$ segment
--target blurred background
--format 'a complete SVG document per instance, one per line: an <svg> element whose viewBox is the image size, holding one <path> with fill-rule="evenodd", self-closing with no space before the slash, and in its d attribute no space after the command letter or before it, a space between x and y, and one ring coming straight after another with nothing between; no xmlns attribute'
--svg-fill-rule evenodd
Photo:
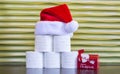
<svg viewBox="0 0 120 74"><path fill-rule="evenodd" d="M0 0L0 65L25 65L25 52L28 51L33 51L34 49L34 31L35 23L40 20L39 19L39 15L40 11L44 8L61 4L66 3L69 7L71 11L74 20L75 20L79 22L79 29L75 32L73 37L72 38L72 44L71 42L72 50L75 51L84 48L87 54L88 53L96 53L100 55L100 64L103 65L120 65L120 1L99 1L93 0L95 1L71 0L62 0L58 2L58 0L32 0Z"/></svg>

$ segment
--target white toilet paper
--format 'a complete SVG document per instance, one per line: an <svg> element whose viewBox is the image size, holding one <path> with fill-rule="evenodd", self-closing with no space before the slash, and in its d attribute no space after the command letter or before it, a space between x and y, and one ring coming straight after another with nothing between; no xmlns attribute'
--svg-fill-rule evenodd
<svg viewBox="0 0 120 74"><path fill-rule="evenodd" d="M42 71L44 71L43 74L60 74L60 68L46 68Z"/></svg>
<svg viewBox="0 0 120 74"><path fill-rule="evenodd" d="M77 74L77 69L69 68L62 68L61 70L61 74Z"/></svg>
<svg viewBox="0 0 120 74"><path fill-rule="evenodd" d="M27 68L26 74L43 74L43 69L41 68Z"/></svg>
<svg viewBox="0 0 120 74"><path fill-rule="evenodd" d="M44 68L60 68L60 53L52 52L48 52L44 53Z"/></svg>
<svg viewBox="0 0 120 74"><path fill-rule="evenodd" d="M63 36L56 36L52 37L54 38L54 43L53 41L54 45L54 51L57 52L70 52L71 50L71 44L70 35L65 35Z"/></svg>
<svg viewBox="0 0 120 74"><path fill-rule="evenodd" d="M77 68L77 58L78 52L74 52L76 51L72 52L62 52L61 57L62 68Z"/></svg>
<svg viewBox="0 0 120 74"><path fill-rule="evenodd" d="M44 52L48 52L52 51L52 36L44 35L36 35L35 38L35 51Z"/></svg>
<svg viewBox="0 0 120 74"><path fill-rule="evenodd" d="M43 54L38 52L37 52L30 51L26 52L26 68L43 68Z"/></svg>

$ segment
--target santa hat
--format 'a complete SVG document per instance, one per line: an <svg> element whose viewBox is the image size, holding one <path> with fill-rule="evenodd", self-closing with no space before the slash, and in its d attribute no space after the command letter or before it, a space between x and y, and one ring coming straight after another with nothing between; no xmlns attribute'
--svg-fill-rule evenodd
<svg viewBox="0 0 120 74"><path fill-rule="evenodd" d="M36 25L36 28L41 29L41 31L39 30L36 31L40 31L35 33L36 34L45 34L58 35L62 35L72 33L77 30L78 26L78 23L75 21L73 21L71 14L67 5L65 4L61 4L63 5L60 5L53 7L43 9L40 14L40 23L39 21ZM38 23L38 27L37 25Z"/></svg>

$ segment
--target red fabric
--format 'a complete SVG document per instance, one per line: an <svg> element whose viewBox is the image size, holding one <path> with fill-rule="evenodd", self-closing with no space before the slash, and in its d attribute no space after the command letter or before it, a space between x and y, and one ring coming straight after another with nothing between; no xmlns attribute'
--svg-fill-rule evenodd
<svg viewBox="0 0 120 74"><path fill-rule="evenodd" d="M87 60L87 62L85 62L84 63L82 62L82 57L81 57L81 54L83 54L83 53L79 53L77 58L77 67L78 69L98 69L99 68L99 61L98 61L99 56L98 55L89 54L89 59ZM79 51L78 51L79 52ZM92 62L92 63L91 62ZM94 62L94 63L93 62ZM93 64L92 64L93 63Z"/></svg>
<svg viewBox="0 0 120 74"><path fill-rule="evenodd" d="M60 21L66 23L70 22L71 20L72 22L72 17L68 7L66 4L63 4L61 5L49 8L43 9L40 14L40 17L41 21Z"/></svg>

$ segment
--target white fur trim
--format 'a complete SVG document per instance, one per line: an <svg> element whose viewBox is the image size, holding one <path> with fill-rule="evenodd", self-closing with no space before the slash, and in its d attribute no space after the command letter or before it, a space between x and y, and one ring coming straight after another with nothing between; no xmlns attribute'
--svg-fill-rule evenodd
<svg viewBox="0 0 120 74"><path fill-rule="evenodd" d="M66 32L70 33L75 32L78 28L78 22L74 21L70 21L72 22L67 23L65 27Z"/></svg>
<svg viewBox="0 0 120 74"><path fill-rule="evenodd" d="M35 30L35 35L68 35L66 34L71 35L73 34L71 33L66 32L65 28L66 24L62 22L56 21L39 21L36 23Z"/></svg>

